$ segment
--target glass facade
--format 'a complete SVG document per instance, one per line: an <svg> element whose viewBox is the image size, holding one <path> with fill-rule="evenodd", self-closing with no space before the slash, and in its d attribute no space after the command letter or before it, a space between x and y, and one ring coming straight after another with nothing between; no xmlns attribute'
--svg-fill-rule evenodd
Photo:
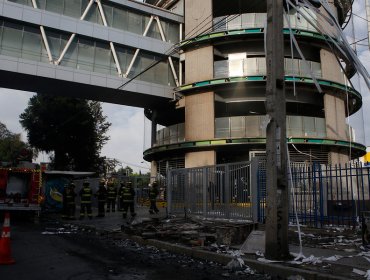
<svg viewBox="0 0 370 280"><path fill-rule="evenodd" d="M215 139L240 138L262 138L266 137L265 130L266 116L240 116L234 117L215 118ZM326 137L326 128L325 119L321 118L301 116L287 116L287 137L301 137L325 139ZM157 146L177 143L185 141L185 127L183 123L159 129L157 132Z"/></svg>
<svg viewBox="0 0 370 280"><path fill-rule="evenodd" d="M108 26L122 30L142 35L150 19L150 15L138 13L132 10L124 9L118 5L103 3L102 5ZM37 6L40 9L56 13L75 18L80 18L87 7L90 0L36 0ZM171 43L175 43L179 42L179 24L171 21L161 20L161 25L164 32L166 41ZM102 18L99 11L97 4L94 3L90 8L84 20L94 23L103 24ZM147 34L148 37L162 40L157 23L154 20ZM30 6L34 7L31 0L8 0L8 1Z"/></svg>
<svg viewBox="0 0 370 280"><path fill-rule="evenodd" d="M235 15L230 15L221 17L217 17L213 19L214 27L214 31L220 31L240 29L247 28L261 28L265 27L267 19L267 13L246 13L239 16ZM317 30L303 17L298 17L297 14L288 15L291 29L299 29L312 31L317 33ZM300 11L306 14L308 19L316 24L317 22L316 16L312 13L309 14L302 9ZM288 29L289 25L287 21L284 17L284 27Z"/></svg>
<svg viewBox="0 0 370 280"><path fill-rule="evenodd" d="M219 61L214 61L214 78L220 78L236 76L261 75L266 75L266 61L265 57L253 57L255 58L250 58L235 60L235 59ZM307 65L303 60L295 59L285 58L285 75L288 75L304 77L310 77L310 72L317 78L322 78L321 64L317 62L307 61Z"/></svg>
<svg viewBox="0 0 370 280"><path fill-rule="evenodd" d="M4 21L0 19L0 54L13 57L17 57L40 62L49 62L46 50L43 44L39 27L33 26L25 26L15 22ZM60 65L98 73L114 75L117 76L118 72L108 42L98 41L87 38L76 36L62 60ZM141 72L154 62L160 61L156 66L147 71L136 79L163 85L175 86L175 82L167 59L152 53L140 51L139 55L129 77ZM57 60L65 47L70 36L69 34L62 34L49 29L45 29L46 34L53 60ZM116 45L116 50L121 69L124 71L128 68L135 50L129 47ZM174 60L175 70L179 62Z"/></svg>

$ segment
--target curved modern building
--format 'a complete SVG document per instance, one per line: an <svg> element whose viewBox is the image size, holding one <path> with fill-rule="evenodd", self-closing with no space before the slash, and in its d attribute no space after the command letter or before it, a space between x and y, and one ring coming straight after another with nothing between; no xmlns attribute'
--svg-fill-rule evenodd
<svg viewBox="0 0 370 280"><path fill-rule="evenodd" d="M151 145L144 152L144 158L152 163L152 172L164 172L167 168L194 167L249 160L253 155L264 153L266 141L265 131L267 123L265 104L266 82L266 67L264 38L267 7L266 1L260 0L237 1L209 0L195 0L177 1L149 0L145 2L164 8L171 8L181 10L183 4L184 17L183 40L175 46L180 54L180 86L174 91L174 101L168 103L167 108L159 110L152 108L144 110L146 117L152 121ZM352 129L345 120L361 108L362 100L360 93L348 85L346 76L351 77L355 74L354 66L341 53L334 43L336 39L336 30L321 17L303 9L306 17L299 16L295 13L290 13L285 21L285 71L287 119L287 138L291 160L298 162L343 163L365 154L365 146L355 141ZM351 12L352 0L347 0L328 1L339 23L344 26ZM291 47L291 31L301 50ZM318 25L325 33L319 33L313 25ZM328 15L322 7L321 14Z"/></svg>

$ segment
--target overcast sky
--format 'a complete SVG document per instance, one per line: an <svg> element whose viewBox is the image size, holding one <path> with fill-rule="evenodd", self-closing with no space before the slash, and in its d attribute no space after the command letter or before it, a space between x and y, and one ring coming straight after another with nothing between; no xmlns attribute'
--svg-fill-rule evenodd
<svg viewBox="0 0 370 280"><path fill-rule="evenodd" d="M124 166L129 165L136 171L141 170L146 171L150 164L143 162L142 156L144 148L144 117L142 109L105 103L102 103L103 109L112 125L109 131L110 140L105 146L102 151L102 155L111 158L115 158L122 162ZM19 116L27 106L28 100L34 94L29 92L23 92L0 88L0 121L6 125L8 129L15 133L21 133L24 141L26 141L26 133L22 129L19 123ZM370 92L362 82L361 91L363 97L364 103L363 111L361 111L354 117L350 119L350 125L356 128L357 142L370 145L370 121L367 116L370 109ZM354 24L356 28L356 40L362 39L367 37L367 22L360 18L355 16L354 19ZM370 55L368 46L358 46L359 57L370 72ZM354 13L361 17L366 18L364 6L364 0L357 0L354 6ZM40 155L37 161L48 161L47 155ZM346 36L352 36L351 31L351 25L350 24ZM360 44L368 44L367 39ZM357 76L353 80L357 84ZM348 40L353 41L353 37ZM356 86L357 90L360 87Z"/></svg>

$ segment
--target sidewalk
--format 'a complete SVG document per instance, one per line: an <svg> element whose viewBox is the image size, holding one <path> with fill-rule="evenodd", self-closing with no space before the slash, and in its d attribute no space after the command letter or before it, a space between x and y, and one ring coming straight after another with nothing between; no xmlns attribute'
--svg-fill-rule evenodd
<svg viewBox="0 0 370 280"><path fill-rule="evenodd" d="M275 277L295 279L319 279L370 279L356 273L353 270L366 273L370 268L370 252L365 252L351 245L351 249L344 249L338 250L307 246L303 248L303 254L306 258L297 263L283 262L264 262L261 257L253 254L245 254L241 256L247 266L261 273L265 273ZM106 213L105 218L96 218L96 209L94 209L94 218L90 220L86 218L82 220L75 220L68 223L90 228L102 233L108 233L116 234L122 237L131 239L142 245L150 245L155 247L201 259L205 259L227 265L236 255L232 256L229 251L220 248L215 250L209 246L194 246L182 245L178 242L169 239L161 238L154 238L150 239L135 235L129 235L122 233L121 229L129 226L126 220L122 218L122 212ZM136 207L137 216L130 227L134 228L142 223L159 222L166 218L166 208L160 208L159 214L150 215L148 211L148 207L142 206ZM290 252L299 254L299 247L294 245L290 245ZM365 253L365 257L360 255ZM331 257L326 260L323 259Z"/></svg>

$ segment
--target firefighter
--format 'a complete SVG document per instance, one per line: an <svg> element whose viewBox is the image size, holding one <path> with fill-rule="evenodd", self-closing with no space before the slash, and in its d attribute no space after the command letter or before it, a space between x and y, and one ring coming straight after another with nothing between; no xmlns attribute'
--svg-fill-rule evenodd
<svg viewBox="0 0 370 280"><path fill-rule="evenodd" d="M98 213L97 217L104 217L105 215L105 205L107 197L107 190L105 187L105 181L103 180L102 179L99 183L99 188L95 195L97 197L98 201Z"/></svg>
<svg viewBox="0 0 370 280"><path fill-rule="evenodd" d="M123 211L123 218L126 219L127 217L128 208L130 208L130 213L132 218L134 218L136 215L134 208L134 202L135 192L132 186L132 184L129 180L129 182L127 182L125 187L122 190Z"/></svg>
<svg viewBox="0 0 370 280"><path fill-rule="evenodd" d="M115 212L115 207L117 196L117 191L116 187L115 187L113 182L109 181L111 182L108 182L107 193L107 212L110 212L110 209L112 209L112 212Z"/></svg>
<svg viewBox="0 0 370 280"><path fill-rule="evenodd" d="M83 182L83 186L79 194L81 198L81 204L80 215L80 219L83 219L85 216L85 210L87 213L87 215L89 219L92 219L92 190L91 190L89 182L86 180Z"/></svg>
<svg viewBox="0 0 370 280"><path fill-rule="evenodd" d="M154 214L155 211L156 215L159 211L156 205L156 202L158 194L159 194L158 185L157 181L154 181L151 186L149 190L149 194L150 206L149 212L150 214Z"/></svg>
<svg viewBox="0 0 370 280"><path fill-rule="evenodd" d="M73 182L71 182L68 187L69 190L67 195L68 205L68 218L71 219L75 219L75 212L76 208L75 199L76 198L75 185Z"/></svg>
<svg viewBox="0 0 370 280"><path fill-rule="evenodd" d="M123 189L125 188L125 184L126 183L122 182L120 183L120 187L118 191L118 196L119 200L118 205L118 209L119 211L123 211Z"/></svg>

